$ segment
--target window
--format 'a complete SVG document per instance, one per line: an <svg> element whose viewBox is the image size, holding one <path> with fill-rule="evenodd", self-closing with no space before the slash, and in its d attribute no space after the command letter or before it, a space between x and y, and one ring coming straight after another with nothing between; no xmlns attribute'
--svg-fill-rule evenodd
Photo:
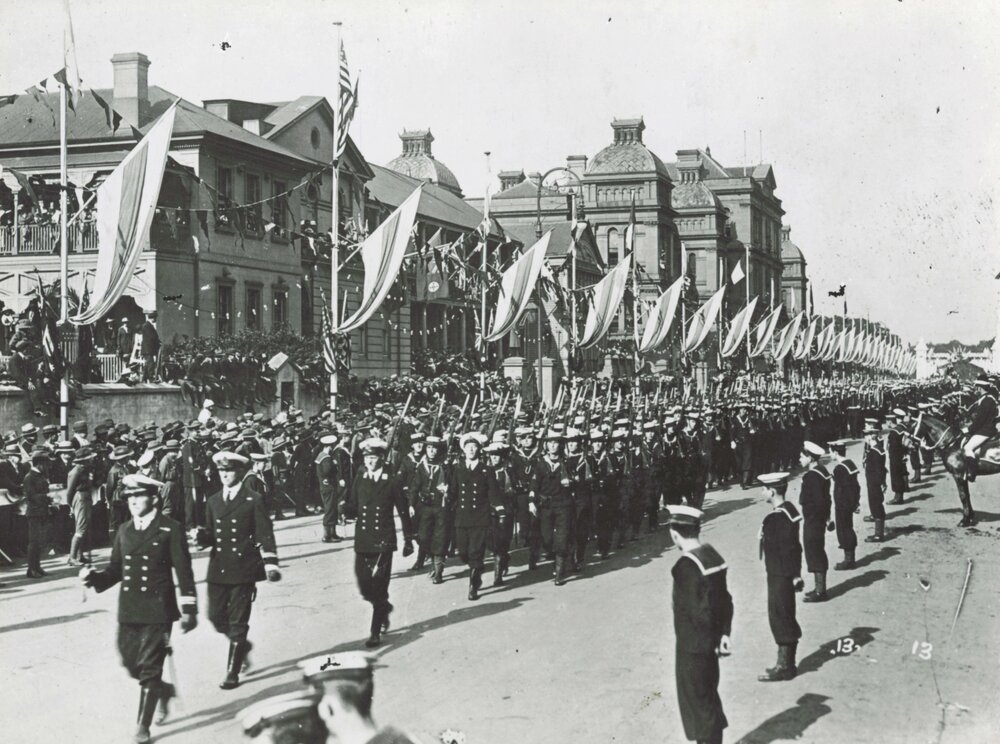
<svg viewBox="0 0 1000 744"><path fill-rule="evenodd" d="M232 218L231 209L233 203L234 189L234 182L232 169L225 167L219 167L217 171L216 186L217 190L216 223L217 226L231 227Z"/></svg>
<svg viewBox="0 0 1000 744"><path fill-rule="evenodd" d="M607 264L610 269L619 264L621 247L619 231L615 228L609 228L607 238Z"/></svg>
<svg viewBox="0 0 1000 744"><path fill-rule="evenodd" d="M314 320L313 315L314 309L312 303L312 295L308 288L309 282L303 280L301 283L301 292L300 296L301 302L301 309L300 316L302 336L312 336L314 332Z"/></svg>
<svg viewBox="0 0 1000 744"><path fill-rule="evenodd" d="M363 357L367 358L369 351L369 324L364 324L359 329L359 338L360 352Z"/></svg>
<svg viewBox="0 0 1000 744"><path fill-rule="evenodd" d="M285 194L287 190L287 186L285 181L273 180L273 198L271 204L271 220L274 224L276 228L276 232L282 233L287 228L287 198Z"/></svg>
<svg viewBox="0 0 1000 744"><path fill-rule="evenodd" d="M261 287L247 286L245 294L245 328L252 330L260 330L262 327L262 314L261 291Z"/></svg>
<svg viewBox="0 0 1000 744"><path fill-rule="evenodd" d="M233 316L234 312L233 295L233 286L229 284L219 284L217 287L217 306L216 310L217 330L217 335L222 336L231 334L233 330Z"/></svg>
<svg viewBox="0 0 1000 744"><path fill-rule="evenodd" d="M275 330L280 329L288 323L288 295L287 290L281 289L275 289L273 292L273 304L272 325Z"/></svg>
<svg viewBox="0 0 1000 744"><path fill-rule="evenodd" d="M310 133L310 139L313 149L320 149L321 141L319 129L313 126Z"/></svg>
<svg viewBox="0 0 1000 744"><path fill-rule="evenodd" d="M251 174L247 174L245 178L245 204L253 205L244 210L246 217L248 231L259 233L263 232L262 209L260 202L262 197L261 184L261 179L259 175Z"/></svg>

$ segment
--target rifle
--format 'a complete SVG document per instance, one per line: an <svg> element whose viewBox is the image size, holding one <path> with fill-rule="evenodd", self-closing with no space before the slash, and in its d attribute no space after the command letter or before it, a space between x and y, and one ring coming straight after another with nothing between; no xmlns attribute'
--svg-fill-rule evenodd
<svg viewBox="0 0 1000 744"><path fill-rule="evenodd" d="M510 425L507 432L507 439L506 444L508 449L512 447L514 432L521 410L522 402L522 397L520 391L519 391Z"/></svg>
<svg viewBox="0 0 1000 744"><path fill-rule="evenodd" d="M438 409L429 432L430 435L434 435L437 430L438 423L443 412L445 404L445 398L444 394L441 394Z"/></svg>
<svg viewBox="0 0 1000 744"><path fill-rule="evenodd" d="M444 439L445 447L450 450L450 442L455 430L457 426L464 417L466 409L469 403L470 398L470 394L467 393L458 417L451 423L448 430L445 435Z"/></svg>
<svg viewBox="0 0 1000 744"><path fill-rule="evenodd" d="M388 443L387 452L391 452L393 447L394 442L398 434L398 430L405 416L412 401L413 396L413 392L411 391L402 410L394 423Z"/></svg>
<svg viewBox="0 0 1000 744"><path fill-rule="evenodd" d="M509 391L506 391L501 400L500 405L496 408L490 422L487 434L487 438L491 441L499 419L505 410L509 397Z"/></svg>
<svg viewBox="0 0 1000 744"><path fill-rule="evenodd" d="M472 404L471 408L469 412L469 416L470 422L474 420L477 407L477 404L480 402L478 392L472 397Z"/></svg>
<svg viewBox="0 0 1000 744"><path fill-rule="evenodd" d="M607 418L607 415L610 409L614 386L614 382L613 378L608 378L608 388L603 409L603 418Z"/></svg>

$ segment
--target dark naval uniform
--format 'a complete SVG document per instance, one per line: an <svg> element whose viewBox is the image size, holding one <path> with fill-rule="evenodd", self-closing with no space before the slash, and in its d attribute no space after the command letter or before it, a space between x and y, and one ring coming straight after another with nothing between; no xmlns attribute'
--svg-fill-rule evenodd
<svg viewBox="0 0 1000 744"><path fill-rule="evenodd" d="M554 553L556 561L556 580L561 581L566 557L568 553L575 507L570 484L570 477L565 465L561 459L554 462L543 456L534 463L532 485L529 498L537 505L541 535L541 541L546 553Z"/></svg>
<svg viewBox="0 0 1000 744"><path fill-rule="evenodd" d="M391 609L388 591L392 568L392 557L397 548L396 528L393 514L394 510L399 514L408 547L411 539L411 524L406 497L397 479L389 474L386 465L380 471L359 473L351 487L350 503L357 517L354 542L355 556L355 574L362 597L373 606L371 632L374 640L387 625ZM404 549L404 555L410 554Z"/></svg>
<svg viewBox="0 0 1000 744"><path fill-rule="evenodd" d="M779 646L796 644L801 636L801 630L796 618L796 608L794 583L801 573L802 549L799 538L799 523L803 520L793 503L785 501L766 515L763 521L760 538L760 553L765 565L768 588L768 616L772 635Z"/></svg>
<svg viewBox="0 0 1000 744"><path fill-rule="evenodd" d="M906 453L901 433L896 429L890 429L886 438L886 446L891 488L894 495L893 503L902 503L903 494L909 492Z"/></svg>
<svg viewBox="0 0 1000 744"><path fill-rule="evenodd" d="M145 686L160 682L172 625L181 615L174 590L179 587L185 613L196 613L196 591L186 537L180 524L157 512L144 530L137 529L132 518L121 525L115 535L109 565L103 570L92 573L88 583L100 593L121 582L118 612L118 646L123 664L131 676ZM172 572L176 573L177 582L176 588Z"/></svg>
<svg viewBox="0 0 1000 744"><path fill-rule="evenodd" d="M686 737L694 741L721 741L722 730L728 725L718 692L720 673L717 652L721 637L730 635L733 612L733 603L727 587L727 564L712 546L704 544L689 552L683 553L672 568L673 583L673 610L676 642L675 673L679 707Z"/></svg>
<svg viewBox="0 0 1000 744"><path fill-rule="evenodd" d="M494 473L481 459L471 462L463 458L452 469L448 493L449 499L454 506L454 544L461 560L470 567L470 599L477 599L476 592L480 588L483 564L493 508L502 506Z"/></svg>
<svg viewBox="0 0 1000 744"><path fill-rule="evenodd" d="M852 554L851 560L853 560L853 552L857 546L857 537L853 524L853 516L860 503L860 486L858 478L859 471L856 465L849 458L837 463L833 470L833 498L837 536L840 549Z"/></svg>
<svg viewBox="0 0 1000 744"><path fill-rule="evenodd" d="M434 567L431 576L435 583L441 582L447 546L451 511L447 507L447 472L445 463L431 462L425 456L417 466L409 485L409 494L416 516L414 527L419 548L418 563L422 563L421 558L431 557Z"/></svg>
<svg viewBox="0 0 1000 744"><path fill-rule="evenodd" d="M830 475L822 465L803 473L799 504L802 514L802 542L808 571L812 573L825 573L828 569L828 559L825 549L826 526L829 521L831 508L830 483Z"/></svg>
<svg viewBox="0 0 1000 744"><path fill-rule="evenodd" d="M863 461L869 510L870 514L865 520L875 522L875 533L865 540L869 542L880 542L884 537L884 526L886 515L884 508L884 492L886 484L886 473L885 456L882 450L876 447L868 447L864 453Z"/></svg>

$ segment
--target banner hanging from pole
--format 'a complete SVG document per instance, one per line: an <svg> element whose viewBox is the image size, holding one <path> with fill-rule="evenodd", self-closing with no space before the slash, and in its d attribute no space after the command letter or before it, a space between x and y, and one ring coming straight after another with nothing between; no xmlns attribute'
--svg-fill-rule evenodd
<svg viewBox="0 0 1000 744"><path fill-rule="evenodd" d="M738 349L740 345L748 333L751 319L757 303L758 298L754 297L749 304L738 313L733 319L721 353L724 358L732 356Z"/></svg>
<svg viewBox="0 0 1000 744"><path fill-rule="evenodd" d="M644 327L639 348L640 353L646 353L662 345L669 334L679 301L684 289L684 273L664 292L657 299Z"/></svg>
<svg viewBox="0 0 1000 744"><path fill-rule="evenodd" d="M502 338L514 328L525 310L538 279L546 254L551 235L551 230L540 239L513 264L503 272L500 283L500 295L497 302L497 307L490 330L485 339L489 343Z"/></svg>
<svg viewBox="0 0 1000 744"><path fill-rule="evenodd" d="M149 231L159 196L177 105L176 101L97 189L97 229L99 244L95 281L90 305L68 320L75 325L88 325L104 317L121 297L131 281L141 253L149 238Z"/></svg>
<svg viewBox="0 0 1000 744"><path fill-rule="evenodd" d="M782 307L781 303L758 325L756 344L749 353L750 357L754 358L762 354L773 336L777 325Z"/></svg>
<svg viewBox="0 0 1000 744"><path fill-rule="evenodd" d="M686 352L694 351L705 341L720 310L726 288L724 284L691 318L687 331L685 348Z"/></svg>
<svg viewBox="0 0 1000 744"><path fill-rule="evenodd" d="M593 299L588 314L584 331L584 336L577 348L586 349L595 345L605 336L609 329L612 321L620 307L631 267L632 255L630 254L610 272L596 286Z"/></svg>

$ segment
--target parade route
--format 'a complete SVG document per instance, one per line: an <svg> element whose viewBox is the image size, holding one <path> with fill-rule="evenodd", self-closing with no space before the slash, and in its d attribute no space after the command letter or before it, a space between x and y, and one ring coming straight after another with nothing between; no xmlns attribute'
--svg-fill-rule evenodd
<svg viewBox="0 0 1000 744"><path fill-rule="evenodd" d="M726 557L735 610L732 656L722 662L721 695L730 724L725 741L761 744L778 741L973 744L995 740L999 730L996 605L1000 509L990 500L997 487L985 477L971 488L981 521L973 531L955 528L959 513L953 484L938 465L930 479L916 485L903 506L888 507L887 540L879 545L863 543L871 528L855 516L860 540L856 570L829 573L830 601L800 607L799 677L790 683L762 684L755 677L775 660L768 628L762 566L757 559L757 529L768 507L759 490L734 487L709 492L703 537ZM684 742L674 688L670 569L677 556L664 526L574 576L563 588L553 586L548 562L528 573L525 550L517 550L506 587L485 589L479 602L467 601L467 571L449 560L443 585L435 586L397 552L391 588L392 628L377 651L375 716L432 743L447 729L462 732L466 742ZM276 523L284 580L260 585L251 625L253 670L233 692L218 689L226 661L226 640L214 632L205 615L205 585L199 582L200 626L187 636L174 626L176 680L182 698L166 726L153 728L156 740L173 744L240 742L236 714L252 702L299 687L298 661L330 652L363 649L369 614L354 585L352 543L321 544L318 516ZM118 662L114 639L117 590L84 596L74 570L50 558L45 581L26 581L22 570L3 569L0 582L0 658L7 673L0 708L6 741L28 744L68 736L82 744L127 740L134 720L136 688ZM973 564L970 582L953 634L951 628L970 558ZM195 577L204 577L207 557L202 551L194 561ZM826 545L832 564L841 557L831 532ZM789 485L789 497L797 502L799 478ZM848 453L860 463L860 444Z"/></svg>

